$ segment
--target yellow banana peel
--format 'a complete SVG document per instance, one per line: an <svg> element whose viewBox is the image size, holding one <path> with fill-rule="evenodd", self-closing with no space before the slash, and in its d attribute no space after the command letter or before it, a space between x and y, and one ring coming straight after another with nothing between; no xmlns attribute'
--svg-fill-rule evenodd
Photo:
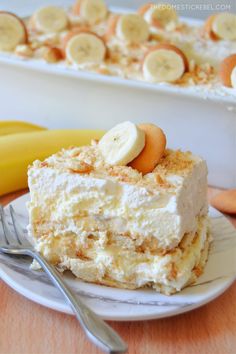
<svg viewBox="0 0 236 354"><path fill-rule="evenodd" d="M42 160L63 148L67 148L71 146L82 146L90 143L92 139L100 139L104 132L100 130L47 130L41 131L7 135L3 136L0 136L0 195L6 194L15 191L25 188L27 188L27 171L28 167L34 160L38 159Z"/></svg>
<svg viewBox="0 0 236 354"><path fill-rule="evenodd" d="M22 121L0 121L0 137L6 135L14 134L19 133L23 133L35 131L39 131L46 130L46 128L30 123Z"/></svg>

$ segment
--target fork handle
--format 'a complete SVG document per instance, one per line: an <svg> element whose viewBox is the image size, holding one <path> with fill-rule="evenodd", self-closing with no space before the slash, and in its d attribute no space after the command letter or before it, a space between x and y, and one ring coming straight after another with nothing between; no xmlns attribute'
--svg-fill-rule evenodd
<svg viewBox="0 0 236 354"><path fill-rule="evenodd" d="M74 312L78 320L82 326L85 332L94 344L101 348L102 350L111 354L125 353L127 350L127 346L117 333L83 303L80 299L75 297L67 286L64 282L59 272L42 257L39 253L30 250L30 256L37 260L38 262L47 274L51 280L62 293Z"/></svg>

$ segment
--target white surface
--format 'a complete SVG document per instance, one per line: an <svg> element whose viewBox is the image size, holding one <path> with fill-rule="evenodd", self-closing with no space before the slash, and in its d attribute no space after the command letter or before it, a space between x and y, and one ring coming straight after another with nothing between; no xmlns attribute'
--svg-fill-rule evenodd
<svg viewBox="0 0 236 354"><path fill-rule="evenodd" d="M211 249L208 262L204 273L198 280L197 285L190 286L178 294L170 296L164 296L150 289L129 291L131 290L116 289L82 282L76 279L70 274L64 274L63 277L76 294L80 295L85 303L104 319L121 321L139 320L159 318L171 316L188 311L203 305L212 300L221 294L231 285L235 278L236 272L236 232L234 228L227 219L213 209L211 211L213 236L214 240ZM0 275L5 282L18 292L31 300L53 309L59 311L71 314L71 309L65 303L58 290L52 285L43 272L29 270L29 262L23 259L15 259L0 255ZM25 228L28 218L25 203L28 199L28 195L25 195L12 202L12 204L20 216L21 222ZM10 222L9 215L7 220Z"/></svg>

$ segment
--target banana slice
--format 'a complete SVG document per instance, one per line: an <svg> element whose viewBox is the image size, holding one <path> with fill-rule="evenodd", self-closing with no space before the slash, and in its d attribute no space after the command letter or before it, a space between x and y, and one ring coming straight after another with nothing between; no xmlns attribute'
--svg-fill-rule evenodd
<svg viewBox="0 0 236 354"><path fill-rule="evenodd" d="M145 20L151 25L158 28L162 28L167 30L171 30L175 29L178 22L178 18L177 14L172 5L168 4L149 4L149 6L146 6L145 10L143 15Z"/></svg>
<svg viewBox="0 0 236 354"><path fill-rule="evenodd" d="M235 87L235 77L236 59L236 54L233 54L227 57L221 62L219 70L219 74L222 84L227 87Z"/></svg>
<svg viewBox="0 0 236 354"><path fill-rule="evenodd" d="M221 39L230 40L236 40L236 16L235 14L227 13L221 13L216 15L213 21L212 25L212 29L213 33Z"/></svg>
<svg viewBox="0 0 236 354"><path fill-rule="evenodd" d="M231 84L234 89L236 89L236 66L235 66L231 73Z"/></svg>
<svg viewBox="0 0 236 354"><path fill-rule="evenodd" d="M40 9L36 11L32 18L33 26L37 31L45 33L56 32L60 32L64 30L68 27L68 18L65 11L61 8L54 6L49 6Z"/></svg>
<svg viewBox="0 0 236 354"><path fill-rule="evenodd" d="M66 48L66 57L69 62L77 64L90 63L99 63L103 61L105 57L106 53L106 47L102 39L96 35L92 33L81 33L72 37L68 42Z"/></svg>
<svg viewBox="0 0 236 354"><path fill-rule="evenodd" d="M139 43L143 42L148 39L149 35L149 30L147 22L139 15L137 14L126 14L128 15L123 15L119 17L118 22L117 20L116 33L117 37L129 43Z"/></svg>
<svg viewBox="0 0 236 354"><path fill-rule="evenodd" d="M105 19L107 15L107 8L105 3L104 0L82 0L80 5L80 9L79 13L82 19L83 19L90 24L95 24Z"/></svg>
<svg viewBox="0 0 236 354"><path fill-rule="evenodd" d="M143 74L145 79L150 82L174 82L182 77L184 73L188 68L188 63L187 59L182 51L178 48L172 45L168 44L161 44L153 49L145 56L143 64Z"/></svg>
<svg viewBox="0 0 236 354"><path fill-rule="evenodd" d="M143 131L131 122L127 121L117 125L107 132L100 140L98 145L101 152L106 162L111 165L126 165L141 153L145 145L145 132Z"/></svg>
<svg viewBox="0 0 236 354"><path fill-rule="evenodd" d="M7 12L0 12L0 50L3 51L11 51L15 49L17 45L26 43L27 41L27 31L25 26L22 20L15 15L11 13Z"/></svg>
<svg viewBox="0 0 236 354"><path fill-rule="evenodd" d="M67 44L71 38L75 36L76 35L83 33L87 33L90 32L88 27L86 26L76 26L69 31L64 34L61 39L61 46L63 51L65 52Z"/></svg>

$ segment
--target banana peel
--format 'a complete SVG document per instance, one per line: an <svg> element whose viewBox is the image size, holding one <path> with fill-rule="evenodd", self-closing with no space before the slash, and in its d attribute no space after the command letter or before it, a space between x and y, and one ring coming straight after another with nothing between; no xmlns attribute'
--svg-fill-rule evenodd
<svg viewBox="0 0 236 354"><path fill-rule="evenodd" d="M22 121L0 121L0 137L6 135L29 132L46 130L46 128L30 123Z"/></svg>

